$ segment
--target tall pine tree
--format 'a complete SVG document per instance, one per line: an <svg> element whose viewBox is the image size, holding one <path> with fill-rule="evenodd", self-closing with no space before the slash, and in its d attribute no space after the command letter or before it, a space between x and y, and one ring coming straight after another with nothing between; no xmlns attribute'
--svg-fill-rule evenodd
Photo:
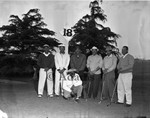
<svg viewBox="0 0 150 118"><path fill-rule="evenodd" d="M74 47L78 45L78 47L79 45L84 53L87 50L85 49L90 49L94 46L98 47L101 53L104 54L105 54L105 50L106 46L111 46L115 48L114 44L117 45L116 39L119 38L120 35L117 34L111 31L112 30L108 27L104 27L101 22L105 23L106 20L107 22L107 17L104 13L103 9L100 6L98 1L96 0L92 2L91 1L89 7L91 11L90 15L88 14L82 17L72 28L75 33L69 43L69 47L72 52L74 48Z"/></svg>
<svg viewBox="0 0 150 118"><path fill-rule="evenodd" d="M59 44L57 39L53 38L55 32L45 28L46 24L43 22L43 18L39 12L39 9L30 9L25 15L24 13L22 18L18 18L20 17L16 15L11 15L9 20L10 24L8 25L2 25L4 26L0 27L0 31L3 32L2 37L0 37L0 41L1 43L0 47L4 49L5 52L28 54L39 51L41 47L45 44L48 44L53 47L53 46L57 46ZM16 50L10 50L10 47L14 47L12 48Z"/></svg>

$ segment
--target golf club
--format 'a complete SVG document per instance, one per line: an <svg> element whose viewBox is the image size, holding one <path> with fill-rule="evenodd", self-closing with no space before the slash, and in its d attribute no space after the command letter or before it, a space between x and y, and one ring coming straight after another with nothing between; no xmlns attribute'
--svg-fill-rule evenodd
<svg viewBox="0 0 150 118"><path fill-rule="evenodd" d="M66 80L66 78L64 74L65 73L60 73L60 91L62 96L63 94L63 80ZM62 79L61 80L61 78L62 78Z"/></svg>

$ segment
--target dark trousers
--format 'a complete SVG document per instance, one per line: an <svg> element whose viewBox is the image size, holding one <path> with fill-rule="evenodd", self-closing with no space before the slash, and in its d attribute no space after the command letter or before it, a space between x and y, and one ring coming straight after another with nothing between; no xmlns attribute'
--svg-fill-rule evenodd
<svg viewBox="0 0 150 118"><path fill-rule="evenodd" d="M84 72L85 71L79 71L78 73L82 81L85 81Z"/></svg>
<svg viewBox="0 0 150 118"><path fill-rule="evenodd" d="M111 99L112 95L113 95L113 91L115 86L115 71L110 71L112 72L109 72L103 75L103 80L104 84L103 85L103 97L107 99ZM117 95L113 96L116 97L116 96Z"/></svg>
<svg viewBox="0 0 150 118"><path fill-rule="evenodd" d="M83 77L84 76L82 80L83 89L82 94L83 95L80 97L85 98L87 99L88 97L89 87L90 83L88 74L87 73L83 73Z"/></svg>
<svg viewBox="0 0 150 118"><path fill-rule="evenodd" d="M90 98L93 96L94 99L97 97L100 83L101 77L101 75L99 74L93 74L95 75L91 75L89 76L90 80L90 86L88 96Z"/></svg>
<svg viewBox="0 0 150 118"><path fill-rule="evenodd" d="M82 81L83 89L81 97L83 98L87 98L88 90L88 84L87 86L88 83L87 78L87 74L84 73L84 69L83 71L79 71L78 73Z"/></svg>

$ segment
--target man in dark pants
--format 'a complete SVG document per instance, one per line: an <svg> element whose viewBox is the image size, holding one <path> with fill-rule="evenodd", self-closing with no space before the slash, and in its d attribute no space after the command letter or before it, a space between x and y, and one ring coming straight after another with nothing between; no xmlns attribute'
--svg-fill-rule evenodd
<svg viewBox="0 0 150 118"><path fill-rule="evenodd" d="M82 51L80 49L77 45L75 52L71 57L70 64L71 68L77 69L76 70L80 77L83 82L84 80L84 70L86 66L86 56L80 52Z"/></svg>
<svg viewBox="0 0 150 118"><path fill-rule="evenodd" d="M77 69L76 70L80 77L83 83L83 87L87 82L84 74L84 72L86 65L86 56L83 54L82 54L79 46L77 46L73 55L71 56L70 63L71 68ZM86 95L84 95L84 91L85 92L83 89L82 98L86 97Z"/></svg>
<svg viewBox="0 0 150 118"><path fill-rule="evenodd" d="M103 99L111 99L112 95L113 95L113 91L115 86L115 70L117 62L117 57L113 54L112 53L112 49L109 45L106 49L106 54L108 55L104 57L102 71L103 69L103 75L104 73L103 78L103 83L104 81L103 87L103 91L102 96L103 94Z"/></svg>
<svg viewBox="0 0 150 118"><path fill-rule="evenodd" d="M102 63L103 63L101 55L99 55L97 54L98 50L98 48L94 46L91 50L92 50L92 55L89 56L87 60L87 64L88 72L90 80L90 85L88 97L91 98L92 95L94 99L97 97L100 83L101 77L101 73Z"/></svg>

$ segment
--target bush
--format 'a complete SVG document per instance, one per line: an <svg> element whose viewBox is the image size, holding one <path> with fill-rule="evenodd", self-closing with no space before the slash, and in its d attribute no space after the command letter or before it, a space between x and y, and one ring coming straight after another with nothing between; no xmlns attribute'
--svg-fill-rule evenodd
<svg viewBox="0 0 150 118"><path fill-rule="evenodd" d="M34 71L33 68L33 67L36 63L36 61L30 58L26 58L25 56L19 55L10 55L12 56L8 55L10 56L5 56L1 58L0 63L0 75L5 76L30 76L30 75L32 76Z"/></svg>

